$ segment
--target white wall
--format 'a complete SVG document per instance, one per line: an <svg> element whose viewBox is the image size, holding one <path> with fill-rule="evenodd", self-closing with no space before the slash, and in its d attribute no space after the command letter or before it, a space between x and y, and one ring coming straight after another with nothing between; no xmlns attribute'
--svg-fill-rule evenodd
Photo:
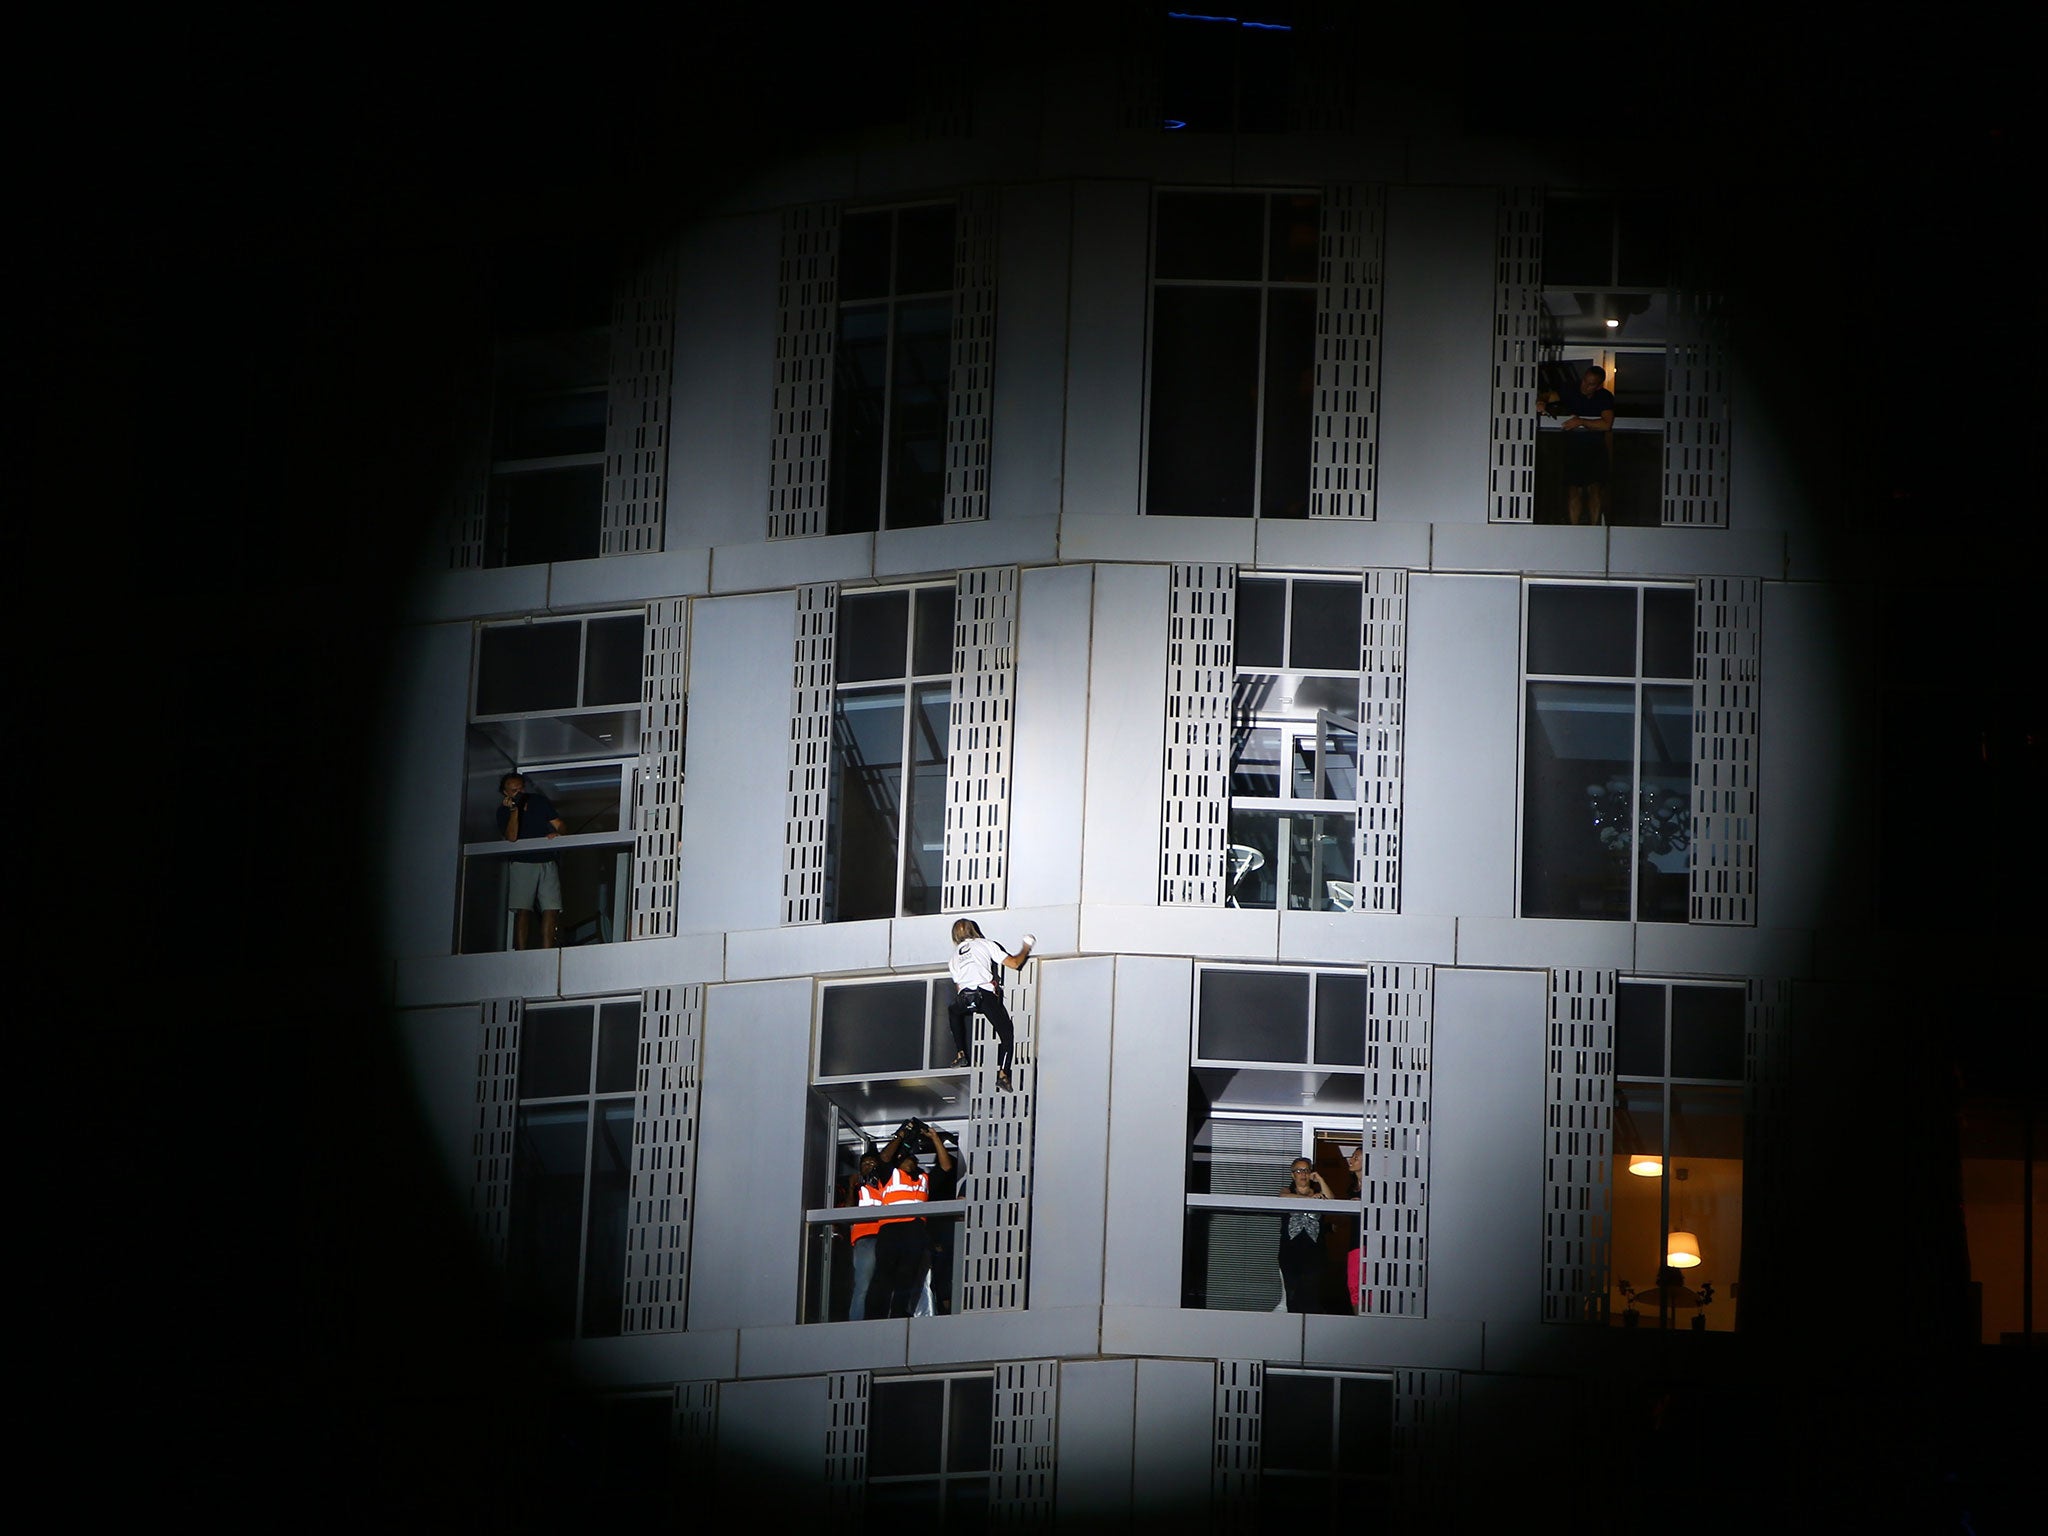
<svg viewBox="0 0 2048 1536"><path fill-rule="evenodd" d="M1088 515L1133 515L1137 514L1143 402L1149 191L1143 183L1077 182L1073 188L1072 272L1068 318L1068 372L1066 380L1066 452L1063 510Z"/></svg>
<svg viewBox="0 0 2048 1536"><path fill-rule="evenodd" d="M1096 573L1093 637L1086 715L1088 769L1081 887L1084 900L1119 905L1155 905L1158 899L1169 573L1164 567L1103 566ZM1017 794L1029 794L1029 787L1019 782Z"/></svg>
<svg viewBox="0 0 2048 1536"><path fill-rule="evenodd" d="M689 225L679 237L679 276L669 473L663 542L668 549L762 541L767 532L770 445L772 433L779 233L778 215L758 214L705 220Z"/></svg>
<svg viewBox="0 0 2048 1536"><path fill-rule="evenodd" d="M375 886L378 932L384 954L392 956L447 955L453 951L460 872L460 835L473 627L466 622L407 627L399 632L391 654L387 700L373 755L359 767L362 811L372 818L370 834L383 855ZM342 836L362 836L365 830L352 824Z"/></svg>
<svg viewBox="0 0 2048 1536"><path fill-rule="evenodd" d="M1111 1049L1116 962L1107 957L1041 962L1036 1027L1038 1061L1034 1109L1033 1172L1029 1300L1032 1308L1096 1307L1102 1304L1105 1208L1109 1162Z"/></svg>
<svg viewBox="0 0 2048 1536"><path fill-rule="evenodd" d="M1019 602L1008 887L1008 904L1012 909L1074 904L1080 899L1087 735L1084 703L1088 697L1094 573L1087 567L1048 567L1022 571Z"/></svg>
<svg viewBox="0 0 2048 1536"><path fill-rule="evenodd" d="M990 520L1058 515L1062 485L1068 285L1073 213L1071 188L1059 185L1034 184L1003 189L998 260L990 470Z"/></svg>
<svg viewBox="0 0 2048 1536"><path fill-rule="evenodd" d="M1110 1069L1109 1181L1103 1298L1107 1306L1170 1308L1179 1307L1188 1126L1189 1038L1193 989L1193 964L1190 960L1125 957L1116 962L1115 1007Z"/></svg>

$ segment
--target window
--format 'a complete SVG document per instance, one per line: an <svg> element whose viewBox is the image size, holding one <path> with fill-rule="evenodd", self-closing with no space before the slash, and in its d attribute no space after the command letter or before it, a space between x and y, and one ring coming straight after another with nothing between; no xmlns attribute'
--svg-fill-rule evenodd
<svg viewBox="0 0 2048 1536"><path fill-rule="evenodd" d="M1520 910L1522 916L1683 922L1688 914L1695 591L1690 587L1543 583L1527 585L1524 673L1526 682Z"/></svg>
<svg viewBox="0 0 2048 1536"><path fill-rule="evenodd" d="M1354 1312L1347 1279L1348 1254L1360 1244L1355 1180L1346 1160L1366 1142L1362 1086L1369 984L1361 972L1203 968L1199 971L1191 1071L1183 1307L1259 1311ZM1283 1199L1291 1164L1307 1158L1333 1194L1331 1201ZM1289 1217L1297 1212L1321 1218L1318 1230L1289 1232Z"/></svg>
<svg viewBox="0 0 2048 1536"><path fill-rule="evenodd" d="M508 1277L515 1295L544 1333L585 1338L617 1336L622 1329L640 1016L637 1000L526 1007L520 1027L516 1125L507 1248Z"/></svg>
<svg viewBox="0 0 2048 1536"><path fill-rule="evenodd" d="M1291 910L1350 910L1358 904L1356 871L1358 825L1362 587L1357 581L1241 577L1236 585L1228 906Z"/></svg>
<svg viewBox="0 0 2048 1536"><path fill-rule="evenodd" d="M948 976L831 985L820 989L804 1158L807 1228L802 1319L808 1323L860 1319L865 1311L845 1209L851 1205L861 1155L884 1146L912 1117L955 1134L964 1129L970 1109L971 1069L951 1066L955 1051L946 1011L955 991ZM934 1257L930 1280L934 1313L950 1313L959 1290L958 1215L929 1220ZM964 1135L950 1175L939 1169L928 1137L915 1137L911 1146L931 1180L930 1200L955 1200L964 1172Z"/></svg>
<svg viewBox="0 0 2048 1536"><path fill-rule="evenodd" d="M485 566L511 566L596 557L599 553L607 415L609 330L600 324L524 337L500 344L496 365L490 477L485 534Z"/></svg>
<svg viewBox="0 0 2048 1536"><path fill-rule="evenodd" d="M1666 1328L1687 1323L1694 1329L1724 1331L1736 1328L1741 1255L1744 1128L1745 993L1740 986L1623 979L1618 983L1615 1007L1615 1118L1611 1314L1621 1326L1637 1326L1645 1319Z"/></svg>
<svg viewBox="0 0 2048 1536"><path fill-rule="evenodd" d="M1264 1372L1261 1411L1260 1521L1269 1528L1286 1526L1295 1519L1315 1525L1356 1523L1361 1510L1385 1506L1391 1494L1393 1383L1389 1377L1314 1373L1269 1368Z"/></svg>
<svg viewBox="0 0 2048 1536"><path fill-rule="evenodd" d="M951 584L842 595L838 607L825 884L827 922L937 913L942 902L946 788L953 662L954 589Z"/></svg>
<svg viewBox="0 0 2048 1536"><path fill-rule="evenodd" d="M1291 14L1262 12L1253 19L1168 10L1164 19L1162 78L1163 129L1170 132L1280 132L1289 127L1289 109L1295 93L1295 30Z"/></svg>
<svg viewBox="0 0 2048 1536"><path fill-rule="evenodd" d="M838 332L834 354L828 533L937 525L941 521L945 489L948 399L956 293L954 205L939 203L844 214L838 250Z"/></svg>
<svg viewBox="0 0 2048 1536"><path fill-rule="evenodd" d="M987 1511L993 1434L994 1378L989 1372L877 1379L872 1380L868 1404L866 1514L869 1524L879 1526L900 1515L906 1529L930 1520L955 1529L978 1528Z"/></svg>
<svg viewBox="0 0 2048 1536"><path fill-rule="evenodd" d="M1320 199L1314 192L1159 192L1155 207L1145 512L1156 515L1304 518L1308 515L1314 400Z"/></svg>
<svg viewBox="0 0 2048 1536"><path fill-rule="evenodd" d="M567 831L545 845L559 868L563 902L557 941L565 946L623 939L631 888L632 804L640 748L642 659L646 616L637 611L558 620L480 626L474 668L463 818L463 875L458 949L465 953L509 949L515 933L505 894L516 847L504 841L496 820L501 777L516 771L554 806Z"/></svg>

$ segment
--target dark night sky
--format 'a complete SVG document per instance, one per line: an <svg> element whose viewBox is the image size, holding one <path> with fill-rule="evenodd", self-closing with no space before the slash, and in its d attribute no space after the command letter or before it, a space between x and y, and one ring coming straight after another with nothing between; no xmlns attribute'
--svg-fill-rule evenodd
<svg viewBox="0 0 2048 1536"><path fill-rule="evenodd" d="M131 974L59 979L112 1014L85 1058L114 1091L97 1112L118 1131L106 1168L119 1211L66 1243L41 1320L127 1315L94 1383L96 1429L110 1433L112 1408L180 1419L156 1477L212 1483L262 1457L251 1492L322 1482L383 1441L384 1386L395 1373L506 1373L471 1302L417 1274L465 1275L436 1207L412 1186L420 1148L401 1111L360 945L371 930L356 862L379 808L362 770L388 616L408 575L461 343L475 332L490 252L572 220L608 221L617 192L661 166L678 177L677 207L925 75L949 45L916 6L795 35L733 20L526 32L485 42L432 24L335 13L321 35L281 36L279 17L179 17L39 40L16 63L47 83L16 102L29 360L15 375L30 472L27 579L113 618L119 642L85 651L93 708L68 707L108 778L101 803L123 834L141 823L183 874L135 904ZM1942 917L1967 930L2041 918L2040 882L2010 875L2042 799L2039 578L2013 547L2042 500L2019 492L2019 459L2032 442L2038 284L2019 266L2039 148L2004 37L1916 24L1886 39L1733 20L1706 37L1648 37L1608 16L1602 36L1677 77L1669 152L1723 198L1745 259L1747 315L1812 305L1778 377L1787 418L1819 423L1802 448L1842 536L1884 547L1927 526L1966 530L1995 555L1929 633L1911 597L1898 602L1886 730L1924 777L1889 800L1883 835L1943 873ZM1388 39L1361 68L1441 79L1456 116L1477 130L1581 137L1574 104L1599 83L1590 45L1530 7L1511 30L1445 28ZM1003 58L1088 44L1042 7L1006 12ZM114 916L103 893L70 909Z"/></svg>

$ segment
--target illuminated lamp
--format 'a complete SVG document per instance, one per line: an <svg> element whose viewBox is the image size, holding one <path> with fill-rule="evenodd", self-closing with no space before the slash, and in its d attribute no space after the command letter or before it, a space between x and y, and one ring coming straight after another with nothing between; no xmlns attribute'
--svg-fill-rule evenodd
<svg viewBox="0 0 2048 1536"><path fill-rule="evenodd" d="M1606 327L1612 329L1618 329L1622 322L1617 318L1610 318L1605 319Z"/></svg>
<svg viewBox="0 0 2048 1536"><path fill-rule="evenodd" d="M1670 1267L1680 1269L1695 1267L1701 1264L1702 1260L1696 1234L1685 1231L1675 1231L1668 1234L1666 1262Z"/></svg>
<svg viewBox="0 0 2048 1536"><path fill-rule="evenodd" d="M1662 1158L1654 1154L1638 1153L1631 1156L1627 1168L1629 1174L1649 1178L1655 1178L1661 1176L1663 1169Z"/></svg>

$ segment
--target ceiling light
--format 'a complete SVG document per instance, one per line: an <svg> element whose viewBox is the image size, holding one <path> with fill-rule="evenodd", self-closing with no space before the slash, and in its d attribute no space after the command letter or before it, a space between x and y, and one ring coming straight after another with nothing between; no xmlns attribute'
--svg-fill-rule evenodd
<svg viewBox="0 0 2048 1536"><path fill-rule="evenodd" d="M1661 1176L1663 1169L1661 1157L1652 1154L1641 1153L1631 1156L1627 1170L1631 1174L1648 1178L1655 1178Z"/></svg>
<svg viewBox="0 0 2048 1536"><path fill-rule="evenodd" d="M1605 320L1606 327L1610 329L1619 329L1621 322L1619 319L1610 317Z"/></svg>
<svg viewBox="0 0 2048 1536"><path fill-rule="evenodd" d="M1666 1262L1670 1267L1680 1269L1695 1267L1701 1264L1702 1260L1696 1234L1685 1231L1675 1231L1668 1234Z"/></svg>

